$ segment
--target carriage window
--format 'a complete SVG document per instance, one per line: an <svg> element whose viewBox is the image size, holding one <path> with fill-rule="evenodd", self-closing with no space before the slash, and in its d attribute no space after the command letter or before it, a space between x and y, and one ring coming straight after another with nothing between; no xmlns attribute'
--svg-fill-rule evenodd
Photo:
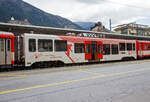
<svg viewBox="0 0 150 102"><path fill-rule="evenodd" d="M130 51L132 50L132 43L127 43L127 50Z"/></svg>
<svg viewBox="0 0 150 102"><path fill-rule="evenodd" d="M36 40L34 39L29 39L29 51L31 52L35 52L36 50Z"/></svg>
<svg viewBox="0 0 150 102"><path fill-rule="evenodd" d="M102 52L102 47L100 43L98 46L98 53L101 54Z"/></svg>
<svg viewBox="0 0 150 102"><path fill-rule="evenodd" d="M133 50L135 50L135 43L133 43Z"/></svg>
<svg viewBox="0 0 150 102"><path fill-rule="evenodd" d="M0 39L0 43L1 49L0 50L3 51L4 51L4 40L2 39Z"/></svg>
<svg viewBox="0 0 150 102"><path fill-rule="evenodd" d="M144 45L144 49L147 50L147 45Z"/></svg>
<svg viewBox="0 0 150 102"><path fill-rule="evenodd" d="M105 55L109 55L110 53L110 44L104 44L103 47L103 54Z"/></svg>
<svg viewBox="0 0 150 102"><path fill-rule="evenodd" d="M55 40L55 51L67 51L67 41L65 40Z"/></svg>
<svg viewBox="0 0 150 102"><path fill-rule="evenodd" d="M148 45L148 50L150 50L150 45Z"/></svg>
<svg viewBox="0 0 150 102"><path fill-rule="evenodd" d="M10 51L11 49L11 44L10 40L7 40L7 51Z"/></svg>
<svg viewBox="0 0 150 102"><path fill-rule="evenodd" d="M112 54L118 54L119 53L118 49L118 45L116 44L112 44Z"/></svg>
<svg viewBox="0 0 150 102"><path fill-rule="evenodd" d="M38 51L41 52L48 52L53 51L53 44L52 40L40 39L38 41Z"/></svg>
<svg viewBox="0 0 150 102"><path fill-rule="evenodd" d="M120 50L121 51L125 51L125 43L121 43L119 44Z"/></svg>
<svg viewBox="0 0 150 102"><path fill-rule="evenodd" d="M75 53L84 53L85 51L85 45L80 43L75 43Z"/></svg>

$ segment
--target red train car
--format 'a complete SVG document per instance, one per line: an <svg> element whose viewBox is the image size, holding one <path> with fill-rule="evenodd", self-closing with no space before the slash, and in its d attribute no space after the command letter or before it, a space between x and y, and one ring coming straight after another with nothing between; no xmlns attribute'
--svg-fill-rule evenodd
<svg viewBox="0 0 150 102"><path fill-rule="evenodd" d="M14 63L14 50L15 52L14 47L14 34L5 32L0 32L0 68L6 68L11 67Z"/></svg>
<svg viewBox="0 0 150 102"><path fill-rule="evenodd" d="M148 41L136 41L137 53L137 57L141 58L148 57L150 56L150 42Z"/></svg>

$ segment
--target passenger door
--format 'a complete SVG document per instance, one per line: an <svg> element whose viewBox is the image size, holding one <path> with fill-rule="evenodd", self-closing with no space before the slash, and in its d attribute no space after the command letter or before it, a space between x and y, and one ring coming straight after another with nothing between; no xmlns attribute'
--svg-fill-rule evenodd
<svg viewBox="0 0 150 102"><path fill-rule="evenodd" d="M92 58L91 53L91 41L85 41L85 58L86 60L90 60Z"/></svg>
<svg viewBox="0 0 150 102"><path fill-rule="evenodd" d="M97 49L98 55L98 59L102 59L103 57L103 43L99 41L97 43Z"/></svg>
<svg viewBox="0 0 150 102"><path fill-rule="evenodd" d="M0 39L0 65L5 65L5 61L6 63L5 58L5 39Z"/></svg>
<svg viewBox="0 0 150 102"><path fill-rule="evenodd" d="M6 55L6 64L11 64L12 59L11 48L11 39L6 39L5 43L6 43L5 47Z"/></svg>

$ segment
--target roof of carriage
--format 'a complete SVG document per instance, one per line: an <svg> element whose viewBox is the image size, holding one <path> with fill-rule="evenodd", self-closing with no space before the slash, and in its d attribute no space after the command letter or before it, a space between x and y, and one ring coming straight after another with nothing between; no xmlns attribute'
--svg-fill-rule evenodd
<svg viewBox="0 0 150 102"><path fill-rule="evenodd" d="M68 42L77 43L84 43L86 41L94 41L92 42L97 41L102 41L104 43L110 43L108 44L113 43L117 43L121 42L128 43L134 43L137 41L135 40L129 40L119 39L111 38L113 39L103 38L98 38L84 37L74 36L70 36L56 35L47 35L43 34L45 35L37 34L33 34L25 33L25 35L30 37L44 39L58 39L67 40Z"/></svg>
<svg viewBox="0 0 150 102"><path fill-rule="evenodd" d="M14 36L14 34L10 32L6 32L0 31L0 38L13 38Z"/></svg>

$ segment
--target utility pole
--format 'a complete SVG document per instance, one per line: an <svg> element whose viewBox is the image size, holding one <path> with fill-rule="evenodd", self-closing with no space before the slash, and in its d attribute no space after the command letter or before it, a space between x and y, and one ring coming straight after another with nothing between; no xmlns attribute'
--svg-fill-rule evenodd
<svg viewBox="0 0 150 102"><path fill-rule="evenodd" d="M111 18L109 20L110 31L112 31L112 27Z"/></svg>

